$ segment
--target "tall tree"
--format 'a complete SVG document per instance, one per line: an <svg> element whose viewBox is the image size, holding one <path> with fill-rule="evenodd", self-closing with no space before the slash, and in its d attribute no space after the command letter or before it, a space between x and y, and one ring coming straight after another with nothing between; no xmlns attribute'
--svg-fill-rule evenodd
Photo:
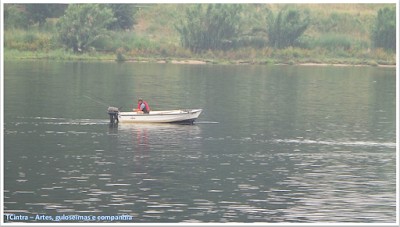
<svg viewBox="0 0 400 227"><path fill-rule="evenodd" d="M186 21L180 20L180 26L174 25L181 35L181 43L183 47L188 48L193 52L197 53L203 50L214 49L224 50L232 47L235 42L237 42L240 37L240 31L242 23L242 18L241 13L243 10L243 6L239 4L210 4L206 5L202 4L198 4L194 6L186 8Z"/></svg>
<svg viewBox="0 0 400 227"><path fill-rule="evenodd" d="M395 53L396 49L396 7L386 7L379 10L376 21L375 26L372 27L371 34L371 39L375 47L380 47L393 50Z"/></svg>
<svg viewBox="0 0 400 227"><path fill-rule="evenodd" d="M308 27L310 23L310 19L308 15L302 18L302 12L298 9L290 9L285 12L282 9L275 17L274 13L269 11L266 20L267 18L268 29L267 27L268 37L270 45L276 47L280 49L285 47L294 46L296 39L300 37L304 33Z"/></svg>
<svg viewBox="0 0 400 227"><path fill-rule="evenodd" d="M17 4L4 4L4 29L6 30L12 28L27 28L30 24L29 20L26 15L26 14L22 12L17 9Z"/></svg>
<svg viewBox="0 0 400 227"><path fill-rule="evenodd" d="M60 18L56 25L58 33L58 40L68 49L72 48L74 53L79 52L84 52L87 47L94 41L101 36L106 36L111 33L106 29L108 25L116 21L117 19L113 17L112 9L106 8L101 9L98 4L71 4L65 12L64 16Z"/></svg>
<svg viewBox="0 0 400 227"><path fill-rule="evenodd" d="M107 29L114 30L120 30L133 29L133 25L138 23L137 22L134 17L135 13L139 10L134 6L136 5L128 4L107 4L107 7L111 9L114 15L114 16L117 20L109 25Z"/></svg>
<svg viewBox="0 0 400 227"><path fill-rule="evenodd" d="M24 7L27 14L28 19L33 23L35 23L39 22L39 27L40 27L46 22L46 18L48 18L52 17L53 13L58 5L60 4L23 4Z"/></svg>

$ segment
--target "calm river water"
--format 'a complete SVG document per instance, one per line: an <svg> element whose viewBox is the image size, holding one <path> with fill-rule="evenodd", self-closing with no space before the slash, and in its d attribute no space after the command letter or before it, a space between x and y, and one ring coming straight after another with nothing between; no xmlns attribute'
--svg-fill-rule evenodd
<svg viewBox="0 0 400 227"><path fill-rule="evenodd" d="M396 68L312 66L250 66L190 65L143 63L86 62L5 60L4 65L4 203L5 221L42 222L46 215L54 220L61 217L80 218L80 222L260 222L393 223L396 219ZM143 98L153 110L200 108L205 109L194 125L152 124L122 124L110 127L107 107L85 97L85 95L126 111L136 107L138 98Z"/></svg>

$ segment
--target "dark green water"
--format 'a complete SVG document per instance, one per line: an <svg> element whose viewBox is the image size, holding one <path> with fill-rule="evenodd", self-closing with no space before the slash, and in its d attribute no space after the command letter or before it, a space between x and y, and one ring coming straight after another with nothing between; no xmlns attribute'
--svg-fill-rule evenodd
<svg viewBox="0 0 400 227"><path fill-rule="evenodd" d="M28 222L40 222L35 215L59 216L68 215L98 217L129 215L132 220L112 221L125 223L130 222L329 222L394 223L396 219L396 68L348 67L175 65L171 64L94 62L22 61L6 60L4 64L4 214L28 216ZM136 100L143 97L154 110L201 108L205 110L194 125L148 124L122 124L113 127L108 124L107 107L84 97L85 95L128 111L136 107Z"/></svg>

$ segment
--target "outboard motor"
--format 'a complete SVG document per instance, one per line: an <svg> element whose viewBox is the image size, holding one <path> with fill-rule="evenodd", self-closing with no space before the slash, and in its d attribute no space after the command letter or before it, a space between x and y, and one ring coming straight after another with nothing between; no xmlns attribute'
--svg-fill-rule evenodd
<svg viewBox="0 0 400 227"><path fill-rule="evenodd" d="M108 109L108 113L110 116L110 122L111 124L118 123L119 119L118 121L118 117L119 109L115 107L109 107Z"/></svg>

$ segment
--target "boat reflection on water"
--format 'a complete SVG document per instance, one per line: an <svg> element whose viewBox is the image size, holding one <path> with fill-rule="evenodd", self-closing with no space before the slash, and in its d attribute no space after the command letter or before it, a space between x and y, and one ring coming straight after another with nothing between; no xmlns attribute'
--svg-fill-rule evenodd
<svg viewBox="0 0 400 227"><path fill-rule="evenodd" d="M118 145L125 151L131 151L133 156L133 162L137 167L146 166L148 159L152 154L157 153L157 155L153 155L152 159L157 162L159 159L171 157L175 154L184 155L181 151L189 153L196 151L200 148L201 130L198 126L194 125L164 124L166 123L127 123L123 124L117 124L114 126L110 126L109 135L115 135L118 139Z"/></svg>
<svg viewBox="0 0 400 227"><path fill-rule="evenodd" d="M136 157L139 158L147 158L148 156L148 129L146 128L142 130L141 129L137 129L137 150ZM140 163L138 158L136 161L137 166L138 165L141 164Z"/></svg>

